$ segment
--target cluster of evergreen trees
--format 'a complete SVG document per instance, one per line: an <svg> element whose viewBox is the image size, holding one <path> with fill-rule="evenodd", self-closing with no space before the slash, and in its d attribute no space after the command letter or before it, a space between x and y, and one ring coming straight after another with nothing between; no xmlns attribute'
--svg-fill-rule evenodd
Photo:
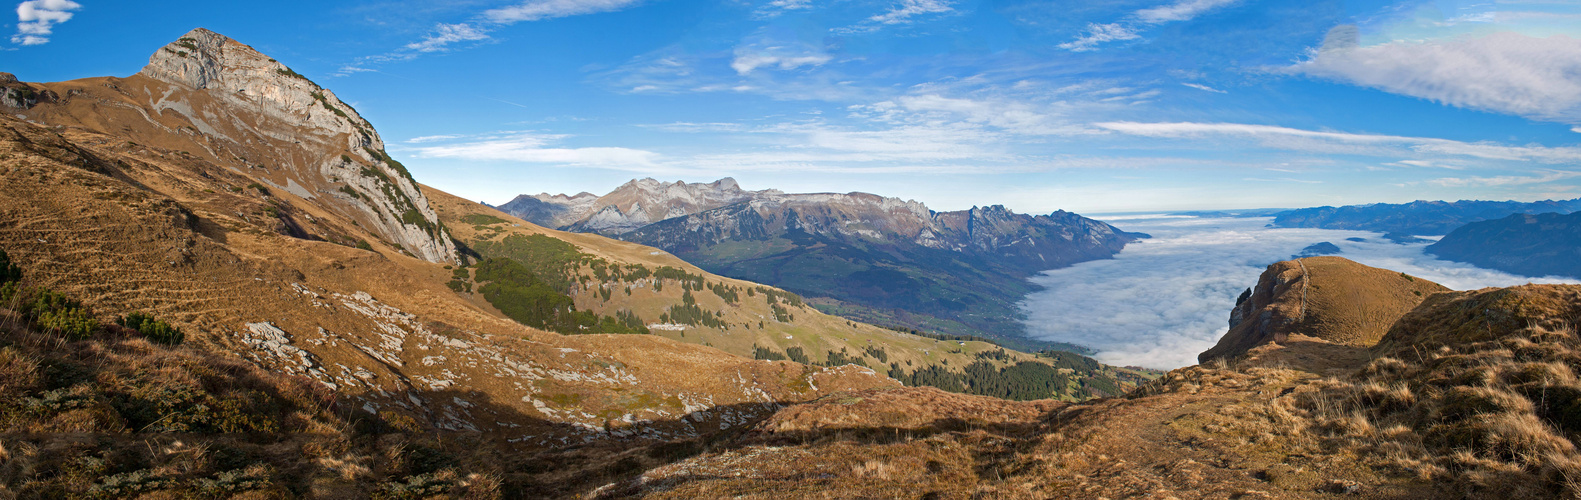
<svg viewBox="0 0 1581 500"><path fill-rule="evenodd" d="M802 297L796 294L779 290L762 287L757 287L756 292L765 295L768 304L784 303L797 308L803 307L803 301Z"/></svg>
<svg viewBox="0 0 1581 500"><path fill-rule="evenodd" d="M634 315L600 316L587 311L577 311L571 298L516 260L507 258L489 258L477 265L475 279L483 285L478 289L485 299L507 316L524 325L565 334L611 333L616 334L646 334L651 332Z"/></svg>
<svg viewBox="0 0 1581 500"><path fill-rule="evenodd" d="M888 375L909 386L933 386L947 391L1017 400L1033 400L1060 396L1067 393L1072 381L1070 376L1047 364L1033 361L1024 361L997 369L994 364L980 360L967 365L962 372L954 372L937 365L921 368L908 373L897 363L891 363Z"/></svg>
<svg viewBox="0 0 1581 500"><path fill-rule="evenodd" d="M695 298L689 289L682 295L682 304L670 306L666 312L661 314L660 322L702 326L722 329L727 326L722 319L722 313L709 311L696 304Z"/></svg>
<svg viewBox="0 0 1581 500"><path fill-rule="evenodd" d="M944 341L951 341L960 342L971 341L982 342L1004 347L993 339L971 335L940 334L921 331L916 329L899 326L888 326L887 329L903 333Z"/></svg>
<svg viewBox="0 0 1581 500"><path fill-rule="evenodd" d="M754 359L763 360L789 360L804 364L813 364L803 348L798 346L787 348L785 352L781 353L770 348L767 348L754 344Z"/></svg>
<svg viewBox="0 0 1581 500"><path fill-rule="evenodd" d="M715 283L706 283L707 288L726 302L732 304L740 302L739 294L737 289L723 283L713 284Z"/></svg>

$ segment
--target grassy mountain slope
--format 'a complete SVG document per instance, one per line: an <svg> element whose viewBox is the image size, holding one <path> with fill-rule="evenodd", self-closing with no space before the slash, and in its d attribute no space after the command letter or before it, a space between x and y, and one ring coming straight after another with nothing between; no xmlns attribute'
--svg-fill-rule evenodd
<svg viewBox="0 0 1581 500"><path fill-rule="evenodd" d="M1004 396L1080 399L1097 395L1115 395L1150 377L1151 373L1106 366L1067 353L1031 354L1001 348L987 342L940 340L897 332L820 313L796 295L755 283L713 275L670 254L654 248L595 235L549 230L515 218L503 212L430 189L437 212L458 238L485 258L514 258L540 270L563 270L576 309L609 318L631 313L654 335L702 344L747 357L782 359L835 366L851 363L867 366L909 383L939 385L956 390ZM460 285L471 300L483 307L491 305L473 271L473 283ZM1013 391L1004 384L1022 385L1036 379L1039 390ZM700 314L675 311L693 303ZM559 244L569 244L574 250L551 250ZM982 375L960 379L974 370Z"/></svg>

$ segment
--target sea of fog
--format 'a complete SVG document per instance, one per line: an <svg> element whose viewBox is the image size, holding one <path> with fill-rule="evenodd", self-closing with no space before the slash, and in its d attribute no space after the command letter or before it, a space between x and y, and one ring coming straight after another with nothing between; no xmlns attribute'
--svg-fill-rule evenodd
<svg viewBox="0 0 1581 500"><path fill-rule="evenodd" d="M1031 279L1045 289L1027 296L1020 304L1027 317L1028 334L1037 338L1088 346L1099 351L1094 357L1108 364L1168 369L1195 364L1197 354L1212 346L1228 328L1228 317L1237 295L1254 284L1267 265L1290 258L1310 244L1327 241L1341 248L1340 256L1365 264L1426 278L1456 290L1535 283L1579 282L1569 278L1529 278L1442 260L1422 252L1428 243L1399 245L1381 238L1381 233L1336 230L1267 228L1272 218L1210 218L1150 215L1097 217L1123 230L1150 234L1154 237L1129 244L1114 259L1081 263L1068 268L1047 271Z"/></svg>

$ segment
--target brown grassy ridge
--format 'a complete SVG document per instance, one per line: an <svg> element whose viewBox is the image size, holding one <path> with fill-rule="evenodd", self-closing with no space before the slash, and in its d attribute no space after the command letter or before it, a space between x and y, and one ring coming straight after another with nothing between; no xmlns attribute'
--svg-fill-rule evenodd
<svg viewBox="0 0 1581 500"><path fill-rule="evenodd" d="M1298 259L1276 263L1268 267L1249 296L1235 307L1232 317L1232 326L1215 347L1201 354L1199 360L1207 362L1217 358L1233 358L1244 355L1260 345L1295 341L1318 342L1364 349L1376 344L1395 321L1433 294L1450 290L1438 284L1394 271L1366 266L1344 258L1328 256Z"/></svg>

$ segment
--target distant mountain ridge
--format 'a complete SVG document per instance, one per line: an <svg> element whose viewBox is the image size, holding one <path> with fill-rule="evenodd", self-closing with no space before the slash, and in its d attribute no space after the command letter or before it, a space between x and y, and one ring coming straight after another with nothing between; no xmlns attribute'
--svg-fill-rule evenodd
<svg viewBox="0 0 1581 500"><path fill-rule="evenodd" d="M1128 243L1146 235L1127 233L1107 224L1062 210L1046 215L1018 214L1000 205L937 213L919 202L858 192L790 194L775 190L744 191L734 179L726 178L710 183L665 183L650 179L632 180L603 197L589 194L521 196L498 209L534 222L578 232L596 232L661 248L714 273L778 286L806 295L823 308L859 320L954 334L983 334L1005 340L1025 340L1014 303L1033 289L1025 278L1040 271L1113 256Z"/></svg>
<svg viewBox="0 0 1581 500"><path fill-rule="evenodd" d="M557 194L520 195L497 209L543 226L581 232L591 232L603 234L621 234L660 220L685 215L765 196L784 195L777 190L743 191L733 178L727 177L711 183L664 183L651 178L633 179L603 197L584 192L573 196Z"/></svg>
<svg viewBox="0 0 1581 500"><path fill-rule="evenodd" d="M1532 202L1464 200L1452 202L1420 200L1403 204L1388 204L1382 203L1362 205L1312 207L1285 211L1274 214L1273 226L1289 228L1313 228L1372 231L1408 235L1444 235L1466 224L1484 220L1501 219L1512 214L1565 213L1581 211L1581 198L1569 200L1548 200Z"/></svg>
<svg viewBox="0 0 1581 500"><path fill-rule="evenodd" d="M1567 214L1550 213L1536 214L1515 214L1501 219L1475 222L1456 229L1424 250L1441 258L1531 277L1558 276L1581 278L1581 212Z"/></svg>

